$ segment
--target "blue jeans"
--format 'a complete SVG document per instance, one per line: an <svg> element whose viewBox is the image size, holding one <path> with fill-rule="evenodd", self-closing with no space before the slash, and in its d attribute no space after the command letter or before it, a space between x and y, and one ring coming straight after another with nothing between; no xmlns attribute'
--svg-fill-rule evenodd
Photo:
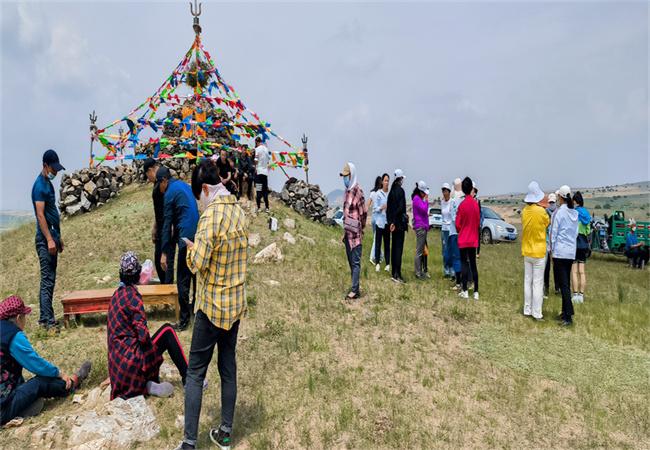
<svg viewBox="0 0 650 450"><path fill-rule="evenodd" d="M460 251L458 245L458 235L454 234L449 236L448 242L448 246L449 258L450 265L455 274L460 275L461 271L461 264Z"/></svg>
<svg viewBox="0 0 650 450"><path fill-rule="evenodd" d="M351 248L349 243L347 239L345 239L346 254L349 264L351 271L352 284L351 291L356 294L359 294L359 286L360 270L362 249L362 245L360 244L353 248Z"/></svg>
<svg viewBox="0 0 650 450"><path fill-rule="evenodd" d="M35 376L28 381L17 386L1 404L0 409L1 413L1 417L0 421L2 425L16 417L20 416L23 411L31 405L39 398L66 397L70 391L66 390L66 383L61 378L57 378L40 376Z"/></svg>
<svg viewBox="0 0 650 450"><path fill-rule="evenodd" d="M441 239L442 255L444 274L448 275L452 273L452 265L450 261L448 240L449 238L449 231L444 229L441 233Z"/></svg>
<svg viewBox="0 0 650 450"><path fill-rule="evenodd" d="M56 322L52 302L56 279L56 274L58 254L53 255L49 255L47 242L44 237L37 236L35 243L40 266L40 286L39 303L40 309L39 324L47 326L55 325Z"/></svg>
<svg viewBox="0 0 650 450"><path fill-rule="evenodd" d="M210 363L212 358L215 345L217 346L218 356L217 366L221 380L221 427L228 431L232 430L237 392L236 348L239 325L239 321L235 322L230 330L226 330L216 327L200 309L196 314L193 331L185 389L185 412L184 441L191 444L196 444L198 433L199 418L202 404L203 384Z"/></svg>

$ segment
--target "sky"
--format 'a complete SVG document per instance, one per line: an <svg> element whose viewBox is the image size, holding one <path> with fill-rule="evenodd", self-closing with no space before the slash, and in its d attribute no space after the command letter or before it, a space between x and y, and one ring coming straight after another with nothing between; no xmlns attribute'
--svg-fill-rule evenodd
<svg viewBox="0 0 650 450"><path fill-rule="evenodd" d="M537 180L547 192L562 185L595 186L649 180L648 150L648 2L544 2L324 3L220 3L203 1L202 40L226 80L235 87L244 102L297 147L304 132L309 136L310 182L319 184L325 193L343 187L338 173L347 160L356 164L362 186L369 192L376 176L402 167L406 175L406 191L420 178L437 190L441 183L467 174L475 180L482 195L524 191L531 180ZM188 1L168 2L1 2L0 156L0 209L30 209L31 186L40 169L43 150L54 147L69 172L87 165L89 147L88 114L95 109L100 127L121 117L152 94L182 58L194 39ZM271 187L280 188L285 176L277 170L271 174ZM277 141L270 142L271 150L284 149ZM291 170L290 175L304 177L303 171Z"/></svg>

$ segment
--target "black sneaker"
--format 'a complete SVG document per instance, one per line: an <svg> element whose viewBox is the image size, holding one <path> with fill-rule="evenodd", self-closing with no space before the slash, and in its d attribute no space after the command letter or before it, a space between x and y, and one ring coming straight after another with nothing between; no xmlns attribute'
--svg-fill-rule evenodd
<svg viewBox="0 0 650 450"><path fill-rule="evenodd" d="M196 446L183 441L179 446L174 449L175 450L191 450L196 449Z"/></svg>
<svg viewBox="0 0 650 450"><path fill-rule="evenodd" d="M184 322L179 322L172 324L172 328L177 331L182 332L180 331L184 331L189 328L190 321L186 321Z"/></svg>
<svg viewBox="0 0 650 450"><path fill-rule="evenodd" d="M221 450L231 450L231 437L230 433L225 431L220 427L217 429L211 429L209 435L212 442L216 444Z"/></svg>

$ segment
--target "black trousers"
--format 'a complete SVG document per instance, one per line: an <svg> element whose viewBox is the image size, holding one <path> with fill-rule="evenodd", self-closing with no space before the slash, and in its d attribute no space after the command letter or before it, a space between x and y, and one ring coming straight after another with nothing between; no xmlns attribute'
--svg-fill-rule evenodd
<svg viewBox="0 0 650 450"><path fill-rule="evenodd" d="M157 354L161 356L166 352L168 353L174 364L177 368L181 376L183 384L185 384L188 366L188 362L176 333L170 324L166 323L157 330L151 337L153 343Z"/></svg>
<svg viewBox="0 0 650 450"><path fill-rule="evenodd" d="M573 304L571 298L571 286L570 288L571 271L573 260L571 259L567 259L553 258L553 263L554 267L557 267L556 272L562 296L562 319L568 322L572 322L572 317L574 314Z"/></svg>
<svg viewBox="0 0 650 450"><path fill-rule="evenodd" d="M39 398L44 398L65 397L71 392L66 389L66 382L60 378L39 376L35 376L26 382L18 385L0 405L0 424L3 425L7 422L18 416Z"/></svg>
<svg viewBox="0 0 650 450"><path fill-rule="evenodd" d="M269 176L265 175L257 174L255 180L256 196L256 200L257 208L260 208L262 197L264 200L264 202L267 209L269 208L268 193L268 177Z"/></svg>
<svg viewBox="0 0 650 450"><path fill-rule="evenodd" d="M394 278L402 279L401 269L402 263L402 258L405 236L405 231L401 230L396 230L392 232L392 246L390 256L391 254L390 260L392 276Z"/></svg>
<svg viewBox="0 0 650 450"><path fill-rule="evenodd" d="M217 366L221 381L221 426L232 430L237 393L237 380L236 349L239 321L235 322L229 331L215 326L200 309L196 315L191 344L189 365L185 395L185 441L196 443L198 432L199 418L202 406L203 384L216 345L218 353Z"/></svg>
<svg viewBox="0 0 650 450"><path fill-rule="evenodd" d="M474 285L473 292L479 292L479 278L476 261L476 248L471 247L469 248L460 248L461 266L461 273L462 291L468 291L468 280L470 276L470 271Z"/></svg>
<svg viewBox="0 0 650 450"><path fill-rule="evenodd" d="M644 246L628 250L625 252L625 256L632 260L632 264L634 268L641 268L641 262L644 261L647 265L648 261L648 248Z"/></svg>
<svg viewBox="0 0 650 450"><path fill-rule="evenodd" d="M390 230L388 224L387 224L382 228L375 226L375 236L374 259L376 263L380 263L381 249L381 245L383 240L384 250L384 255L386 264L390 264Z"/></svg>
<svg viewBox="0 0 650 450"><path fill-rule="evenodd" d="M162 246L161 244L162 240L160 235L156 236L155 249L155 253L154 255L156 271L161 284L174 284L174 268L175 248L173 247L170 255L168 255L167 262L167 269L168 270L164 271L160 262L160 258L162 254Z"/></svg>
<svg viewBox="0 0 650 450"><path fill-rule="evenodd" d="M551 268L552 266L554 281L554 288L556 291L560 290L558 279L557 272L555 264L553 264L552 259L548 253L547 255L544 274L544 291L548 294L550 283L550 276Z"/></svg>
<svg viewBox="0 0 650 450"><path fill-rule="evenodd" d="M177 279L178 298L180 309L180 323L183 324L189 322L191 314L190 301L190 289L193 276L187 265L186 259L187 253L187 246L179 247L178 254L177 271L176 275Z"/></svg>

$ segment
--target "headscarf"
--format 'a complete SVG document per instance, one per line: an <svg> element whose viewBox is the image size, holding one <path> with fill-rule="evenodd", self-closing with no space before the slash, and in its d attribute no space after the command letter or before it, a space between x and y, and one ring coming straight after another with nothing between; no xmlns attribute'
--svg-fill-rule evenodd
<svg viewBox="0 0 650 450"><path fill-rule="evenodd" d="M130 251L123 254L120 260L120 274L128 276L135 276L140 274L141 270L141 266L137 256L134 252Z"/></svg>
<svg viewBox="0 0 650 450"><path fill-rule="evenodd" d="M347 188L348 191L353 189L357 184L357 179L356 168L354 164L348 161L348 165L350 170L350 175L349 173L350 180L349 184Z"/></svg>

